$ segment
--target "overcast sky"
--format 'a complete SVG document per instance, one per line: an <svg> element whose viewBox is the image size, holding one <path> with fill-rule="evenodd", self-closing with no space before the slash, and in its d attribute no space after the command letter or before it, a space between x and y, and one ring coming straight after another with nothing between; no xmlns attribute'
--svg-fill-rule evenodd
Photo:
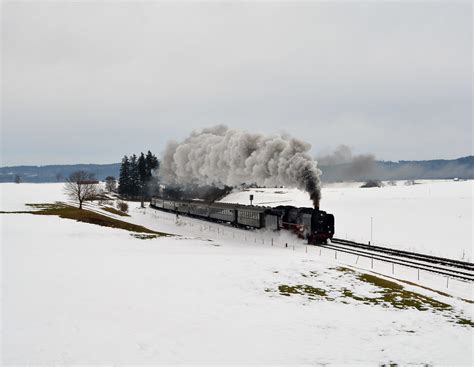
<svg viewBox="0 0 474 367"><path fill-rule="evenodd" d="M473 154L472 98L472 11L470 2L304 2L300 3L250 2L175 3L165 2L48 2L2 2L2 165L118 162L123 155L150 149L159 155L169 139L182 139L192 130L219 124L269 134L285 131L312 144L314 155L328 153L340 144L348 144L357 153L372 153L385 160L451 158Z"/></svg>

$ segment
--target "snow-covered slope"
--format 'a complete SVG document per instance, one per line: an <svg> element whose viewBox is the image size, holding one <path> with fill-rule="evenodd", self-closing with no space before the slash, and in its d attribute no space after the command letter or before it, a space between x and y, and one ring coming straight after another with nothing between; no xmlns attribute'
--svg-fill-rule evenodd
<svg viewBox="0 0 474 367"><path fill-rule="evenodd" d="M320 252L285 233L239 230L150 209L139 209L137 203L131 203L131 218L121 218L178 236L140 240L121 230L106 228L55 217L24 214L1 214L2 242L2 324L2 365L50 364L196 364L377 365L395 362L401 364L472 365L472 327L460 324L464 318L472 321L472 305L457 298L402 283L406 292L413 291L415 295L401 294L388 302L383 284L375 284L365 276L364 263L355 264L353 259L335 258L331 252ZM27 184L14 186L15 194L10 196L9 186L0 186L11 208L20 208L23 198L22 189L31 190ZM35 199L31 191L23 193L28 202L44 202L61 194L52 192L43 198L39 188ZM446 292L470 294L463 284L452 279ZM406 295L416 304L420 302L426 310L403 306L401 302ZM422 273L423 285L436 286L436 279ZM404 269L397 269L396 277L410 276ZM50 191L61 190L61 185L50 185ZM377 263L375 271L384 272Z"/></svg>
<svg viewBox="0 0 474 367"><path fill-rule="evenodd" d="M336 221L336 237L365 242L371 240L371 216L373 225L372 236L374 244L383 245L470 261L473 261L472 244L472 219L474 181L439 181L419 181L419 184L407 186L402 182L397 182L395 187L387 185L381 188L360 188L361 183L329 184L323 187L322 194L321 209L334 214ZM258 205L275 206L279 205L312 206L308 196L305 192L292 189L252 189L248 191L235 191L221 201L249 204L249 194L254 194L254 204Z"/></svg>

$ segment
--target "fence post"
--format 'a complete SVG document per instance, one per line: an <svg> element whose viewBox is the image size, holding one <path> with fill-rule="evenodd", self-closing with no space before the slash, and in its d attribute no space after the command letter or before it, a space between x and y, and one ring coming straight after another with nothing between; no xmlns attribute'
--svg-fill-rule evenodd
<svg viewBox="0 0 474 367"><path fill-rule="evenodd" d="M418 281L420 278L420 270L421 269L417 268L417 273Z"/></svg>
<svg viewBox="0 0 474 367"><path fill-rule="evenodd" d="M308 251L308 246L306 244L306 254Z"/></svg>
<svg viewBox="0 0 474 367"><path fill-rule="evenodd" d="M394 274L394 263L392 263L392 274Z"/></svg>
<svg viewBox="0 0 474 367"><path fill-rule="evenodd" d="M359 255L358 255L356 260L356 264L357 264L359 259Z"/></svg>
<svg viewBox="0 0 474 367"><path fill-rule="evenodd" d="M371 259L371 267L373 270L373 256Z"/></svg>
<svg viewBox="0 0 474 367"><path fill-rule="evenodd" d="M321 256L322 249L320 248L319 256L320 255Z"/></svg>
<svg viewBox="0 0 474 367"><path fill-rule="evenodd" d="M273 238L271 238L271 246L273 246Z"/></svg>
<svg viewBox="0 0 474 367"><path fill-rule="evenodd" d="M337 259L337 250L335 250L335 259Z"/></svg>
<svg viewBox="0 0 474 367"><path fill-rule="evenodd" d="M449 274L447 277L447 289L449 286Z"/></svg>

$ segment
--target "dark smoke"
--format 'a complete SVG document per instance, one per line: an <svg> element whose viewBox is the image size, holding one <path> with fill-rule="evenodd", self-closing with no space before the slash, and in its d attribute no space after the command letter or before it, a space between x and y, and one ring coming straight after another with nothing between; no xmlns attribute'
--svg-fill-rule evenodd
<svg viewBox="0 0 474 367"><path fill-rule="evenodd" d="M324 179L328 178L331 181L358 180L367 178L373 171L375 167L375 156L371 154L353 155L351 149L346 145L339 145L332 154L318 157L319 166L320 165L325 173Z"/></svg>
<svg viewBox="0 0 474 367"><path fill-rule="evenodd" d="M220 125L215 127L194 132L181 143L173 142L169 143L163 155L159 174L162 182L173 185L226 186L235 187L245 184L255 184L270 187L277 186L294 187L308 192L315 206L318 207L321 196L320 187L320 176L321 172L317 167L317 163L309 154L311 145L303 141L282 135L267 136L231 129Z"/></svg>

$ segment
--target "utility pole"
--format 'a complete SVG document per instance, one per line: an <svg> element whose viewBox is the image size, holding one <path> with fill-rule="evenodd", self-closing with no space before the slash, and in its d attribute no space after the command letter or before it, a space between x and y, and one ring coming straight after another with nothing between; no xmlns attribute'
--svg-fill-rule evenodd
<svg viewBox="0 0 474 367"><path fill-rule="evenodd" d="M371 227L370 232L371 230L370 234L370 238L371 238L370 242L372 245L373 241L373 217L371 217L371 224L370 229Z"/></svg>

